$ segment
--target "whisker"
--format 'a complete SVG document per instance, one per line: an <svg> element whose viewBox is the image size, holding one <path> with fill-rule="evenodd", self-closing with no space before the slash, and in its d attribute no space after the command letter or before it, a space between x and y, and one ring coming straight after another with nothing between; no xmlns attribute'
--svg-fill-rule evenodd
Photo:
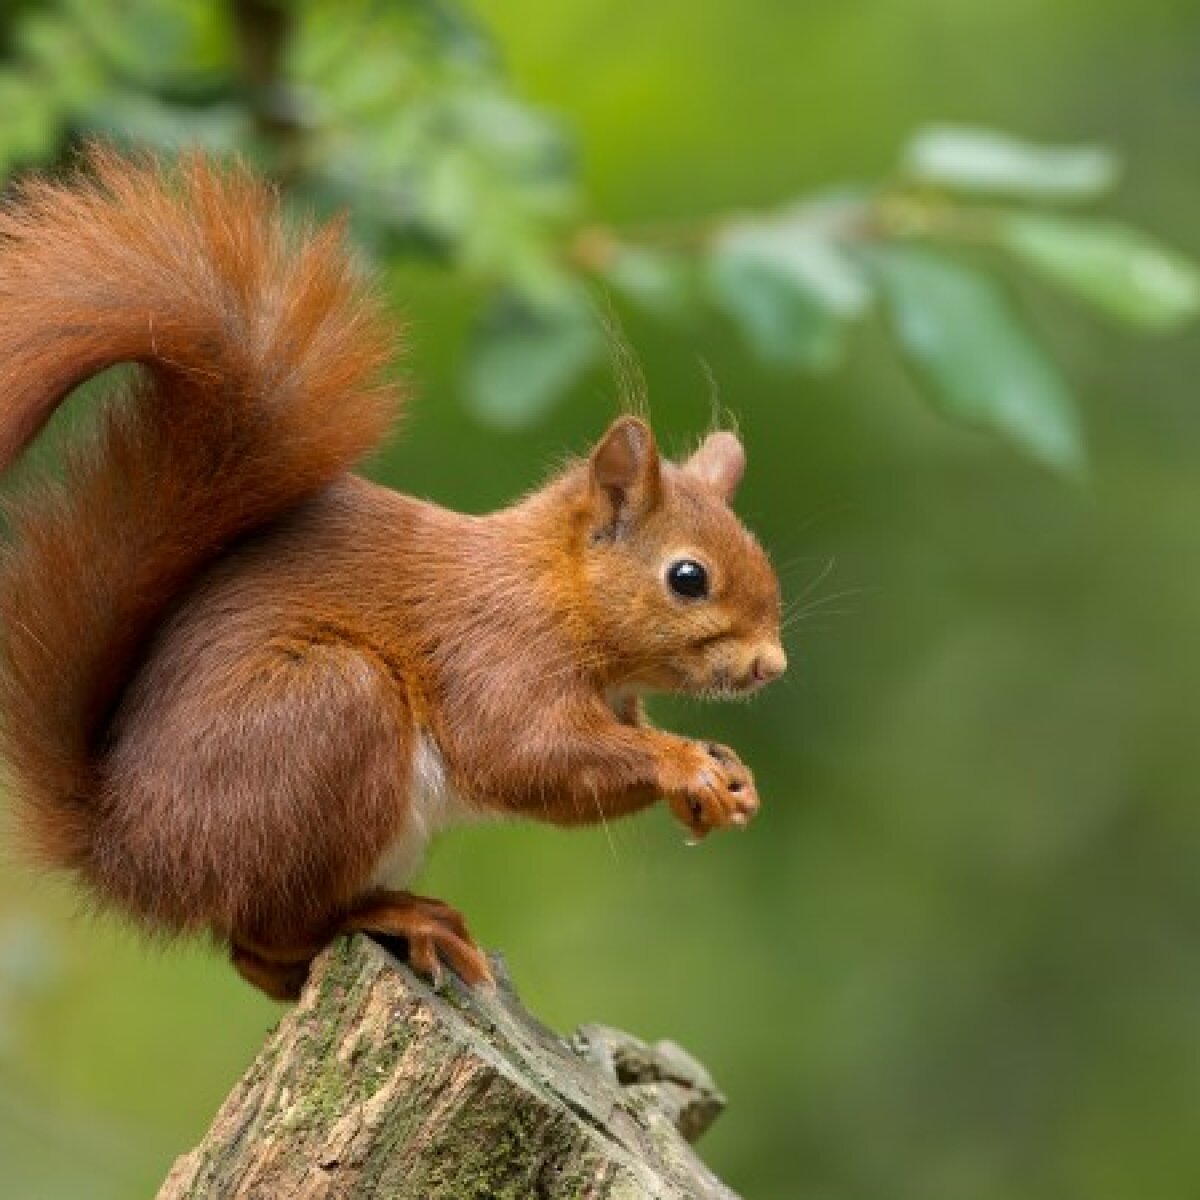
<svg viewBox="0 0 1200 1200"><path fill-rule="evenodd" d="M798 595L789 601L789 606L803 601L827 579L836 567L836 556L831 555L823 568L809 584Z"/></svg>
<svg viewBox="0 0 1200 1200"><path fill-rule="evenodd" d="M610 825L601 805L597 794L593 788L592 795L593 801L609 847L614 863L620 867L620 858Z"/></svg>
<svg viewBox="0 0 1200 1200"><path fill-rule="evenodd" d="M856 586L813 598L798 608L790 606L785 614L790 617L820 610L824 606L846 599L874 593L877 589L869 587Z"/></svg>
<svg viewBox="0 0 1200 1200"><path fill-rule="evenodd" d="M772 560L776 573L781 576L785 576L789 571L802 564L824 560L825 555L810 553L799 553L781 561Z"/></svg>

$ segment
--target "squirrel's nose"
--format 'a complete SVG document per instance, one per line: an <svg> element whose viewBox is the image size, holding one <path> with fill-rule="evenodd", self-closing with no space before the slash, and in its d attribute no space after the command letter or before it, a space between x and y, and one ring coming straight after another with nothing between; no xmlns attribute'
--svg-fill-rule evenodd
<svg viewBox="0 0 1200 1200"><path fill-rule="evenodd" d="M765 683L772 681L782 675L786 669L787 663L786 655L782 647L776 644L768 644L757 652L752 669L752 675L756 682Z"/></svg>

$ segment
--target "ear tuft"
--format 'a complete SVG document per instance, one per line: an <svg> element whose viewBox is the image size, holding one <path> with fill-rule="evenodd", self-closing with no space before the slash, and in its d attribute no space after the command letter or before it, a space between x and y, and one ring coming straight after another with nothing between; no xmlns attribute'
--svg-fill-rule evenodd
<svg viewBox="0 0 1200 1200"><path fill-rule="evenodd" d="M614 534L652 510L660 498L660 468L659 455L652 431L644 420L630 415L615 420L593 451L591 457L591 477L598 504L599 526Z"/></svg>
<svg viewBox="0 0 1200 1200"><path fill-rule="evenodd" d="M727 502L732 498L744 474L746 459L744 448L736 435L727 431L718 431L709 435L694 454L684 463L683 470L716 492Z"/></svg>

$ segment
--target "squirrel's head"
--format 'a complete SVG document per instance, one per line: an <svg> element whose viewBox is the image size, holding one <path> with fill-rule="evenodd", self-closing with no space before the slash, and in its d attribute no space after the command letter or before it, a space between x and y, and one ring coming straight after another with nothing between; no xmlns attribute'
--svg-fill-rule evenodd
<svg viewBox="0 0 1200 1200"><path fill-rule="evenodd" d="M599 630L614 686L715 696L745 695L782 674L787 663L780 639L780 603L777 577L761 547L728 506L745 467L745 452L732 432L712 432L692 456L680 465L661 459L650 427L638 417L624 416L615 421L592 451L586 469L583 590L589 629Z"/></svg>

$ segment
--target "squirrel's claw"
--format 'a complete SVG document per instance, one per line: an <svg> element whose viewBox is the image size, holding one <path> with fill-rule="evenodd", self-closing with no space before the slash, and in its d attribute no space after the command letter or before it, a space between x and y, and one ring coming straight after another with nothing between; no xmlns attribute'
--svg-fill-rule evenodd
<svg viewBox="0 0 1200 1200"><path fill-rule="evenodd" d="M715 829L730 826L744 830L758 810L759 799L750 771L730 748L714 743L692 743L701 758L697 765L678 787L668 791L667 798L678 819L689 829L687 845L695 845Z"/></svg>
<svg viewBox="0 0 1200 1200"><path fill-rule="evenodd" d="M342 922L341 932L356 930L404 939L408 948L408 962L412 969L438 987L442 981L443 964L447 965L469 986L494 985L494 978L486 957L473 940L460 913L445 903L404 892L385 892L377 894Z"/></svg>

